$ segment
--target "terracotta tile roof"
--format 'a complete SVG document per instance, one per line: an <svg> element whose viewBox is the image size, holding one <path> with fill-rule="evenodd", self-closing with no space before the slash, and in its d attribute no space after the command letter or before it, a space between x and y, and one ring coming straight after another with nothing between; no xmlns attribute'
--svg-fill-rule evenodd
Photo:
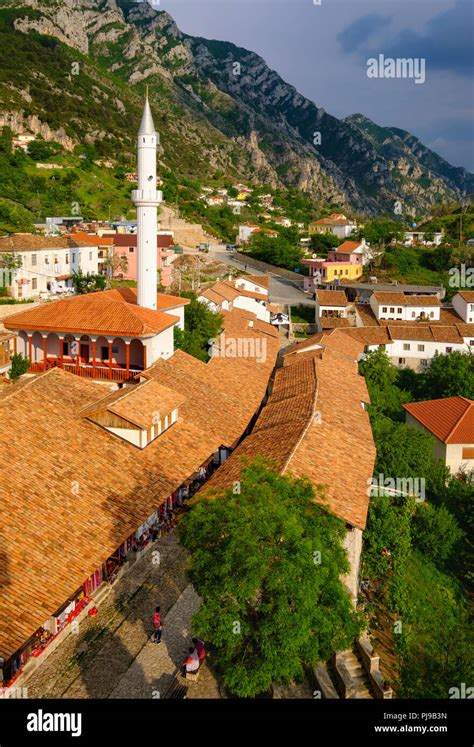
<svg viewBox="0 0 474 747"><path fill-rule="evenodd" d="M381 304L405 306L427 306L431 307L436 306L441 306L441 302L436 296L430 295L407 295L401 292L392 292L376 291L373 294L377 301Z"/></svg>
<svg viewBox="0 0 474 747"><path fill-rule="evenodd" d="M100 236L96 234L90 234L83 232L72 232L71 237L72 239L81 241L88 242L93 245L102 246L113 246L113 239L109 237L105 236Z"/></svg>
<svg viewBox="0 0 474 747"><path fill-rule="evenodd" d="M319 321L321 326L323 330L329 329L350 327L350 323L347 318L329 317L321 317Z"/></svg>
<svg viewBox="0 0 474 747"><path fill-rule="evenodd" d="M23 251L34 251L44 249L76 248L97 246L96 237L93 236L83 241L68 236L56 237L49 237L41 235L31 234L23 234L19 233L6 237L0 237L0 252Z"/></svg>
<svg viewBox="0 0 474 747"><path fill-rule="evenodd" d="M408 326L403 326L387 326L386 329L391 340L433 341L433 335L429 326L416 328Z"/></svg>
<svg viewBox="0 0 474 747"><path fill-rule="evenodd" d="M219 294L214 291L212 287L210 287L201 292L200 296L215 304L219 306L226 300Z"/></svg>
<svg viewBox="0 0 474 747"><path fill-rule="evenodd" d="M456 326L430 326L430 328L434 341L439 342L445 342L462 343L463 341L462 337L459 332Z"/></svg>
<svg viewBox="0 0 474 747"><path fill-rule="evenodd" d="M465 301L469 303L474 303L474 291L473 291L462 290L457 292L460 297Z"/></svg>
<svg viewBox="0 0 474 747"><path fill-rule="evenodd" d="M402 406L439 440L447 444L474 444L474 401L458 396L413 403L406 404Z"/></svg>
<svg viewBox="0 0 474 747"><path fill-rule="evenodd" d="M241 293L235 288L233 284L227 281L219 281L206 290L212 290L216 294L221 297L221 299L226 301L231 302L235 300ZM204 291L202 295L207 291Z"/></svg>
<svg viewBox="0 0 474 747"><path fill-rule="evenodd" d="M145 337L157 334L178 322L180 318L161 311L156 311L125 302L114 290L87 294L42 304L32 309L23 311L8 317L4 323L8 329L43 330L70 332L81 334L100 334L139 337Z"/></svg>
<svg viewBox="0 0 474 747"><path fill-rule="evenodd" d="M406 299L405 294L401 292L395 292L375 291L373 294L374 298L378 301L379 304L396 305L402 306L405 305Z"/></svg>
<svg viewBox="0 0 474 747"><path fill-rule="evenodd" d="M365 346L372 345L381 345L390 343L391 339L387 327L356 327L342 330L344 334L360 342Z"/></svg>
<svg viewBox="0 0 474 747"><path fill-rule="evenodd" d="M360 403L370 401L364 379L358 375L357 364L341 357L334 351L327 348L319 356L313 352L312 357L291 356L293 363L277 370L272 392L251 433L238 447L200 493L204 498L218 495L238 479L245 460L251 460L258 455L271 460L278 471L290 473L297 477L308 477L315 487L322 486L330 510L346 522L361 529L365 527L369 500L367 492L368 479L372 477L375 460L375 450L368 416Z"/></svg>
<svg viewBox="0 0 474 747"><path fill-rule="evenodd" d="M344 241L340 246L336 247L334 251L338 253L353 253L357 248L361 246L361 241Z"/></svg>
<svg viewBox="0 0 474 747"><path fill-rule="evenodd" d="M157 294L157 310L160 311L177 308L188 305L190 303L190 299L161 292ZM124 286L103 292L103 294L126 302L132 304L137 304L137 289L132 287Z"/></svg>
<svg viewBox="0 0 474 747"><path fill-rule="evenodd" d="M412 326L418 328L422 326L435 326L439 325L443 326L456 325L464 320L457 314L453 308L449 307L440 307L440 320L429 319L421 320L394 320L382 319L378 320L370 306L367 304L356 303L355 306L356 311L361 321L364 326Z"/></svg>
<svg viewBox="0 0 474 747"><path fill-rule="evenodd" d="M259 300L264 300L264 301L268 300L268 295L266 294L259 293L255 291L251 291L239 286L237 281L235 286L239 296L242 296Z"/></svg>
<svg viewBox="0 0 474 747"><path fill-rule="evenodd" d="M456 325L456 326L461 336L466 337L470 337L474 338L474 323L460 323Z"/></svg>
<svg viewBox="0 0 474 747"><path fill-rule="evenodd" d="M286 360L288 356L297 355L314 345L318 345L324 348L328 348L352 360L356 360L365 347L355 338L350 338L345 334L346 330L333 329L333 330L318 333L309 337L305 340L290 347L285 357L284 365L286 365Z"/></svg>
<svg viewBox="0 0 474 747"><path fill-rule="evenodd" d="M322 290L318 289L315 294L317 300L320 305L337 306L347 306L349 302L344 291L340 291Z"/></svg>
<svg viewBox="0 0 474 747"><path fill-rule="evenodd" d="M269 283L270 279L269 276L264 275L256 276L248 275L244 279L268 290L269 288Z"/></svg>
<svg viewBox="0 0 474 747"><path fill-rule="evenodd" d="M0 442L0 462L8 465L8 481L0 481L0 504L2 508L0 581L3 592L0 596L0 656L6 659L21 646L50 615L54 613L105 559L152 514L158 505L198 470L221 445L231 446L237 442L261 404L279 348L278 335L270 326L260 323L268 328L266 361L261 363L253 359L213 359L207 365L179 350L168 360L161 359L145 373L145 378L185 398L180 408L178 422L142 450L113 435L83 416L84 409L104 400L104 387L55 368L30 380L23 386L12 385L0 399L2 438ZM257 325L248 332L248 320L255 315L226 312L225 334L259 335ZM142 398L145 386L129 396ZM80 489L73 493L72 488L77 482ZM149 405L147 401L144 414L148 417Z"/></svg>
<svg viewBox="0 0 474 747"><path fill-rule="evenodd" d="M80 414L90 419L95 415L106 410L144 429L149 428L155 421L157 417L163 420L165 415L170 415L174 409L180 407L186 398L177 392L160 384L154 380L149 380L129 388L120 389L105 396L94 404L83 409Z"/></svg>
<svg viewBox="0 0 474 747"><path fill-rule="evenodd" d="M137 247L137 234L103 234L107 239L111 239L114 246L117 247ZM167 248L174 245L173 237L168 234L157 234L157 248Z"/></svg>

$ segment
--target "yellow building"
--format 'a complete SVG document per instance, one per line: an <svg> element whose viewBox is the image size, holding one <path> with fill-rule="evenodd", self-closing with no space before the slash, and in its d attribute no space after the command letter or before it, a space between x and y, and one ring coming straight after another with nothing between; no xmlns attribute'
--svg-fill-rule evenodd
<svg viewBox="0 0 474 747"><path fill-rule="evenodd" d="M363 275L363 269L362 264L345 262L324 262L321 267L322 277L322 281L331 282L336 279L345 280L357 280Z"/></svg>

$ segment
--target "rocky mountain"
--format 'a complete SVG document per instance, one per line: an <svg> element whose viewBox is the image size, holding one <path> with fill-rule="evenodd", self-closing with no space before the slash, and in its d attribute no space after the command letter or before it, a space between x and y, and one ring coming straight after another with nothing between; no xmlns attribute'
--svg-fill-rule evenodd
<svg viewBox="0 0 474 747"><path fill-rule="evenodd" d="M450 165L408 133L394 128L381 128L359 114L340 121L312 103L267 66L261 56L230 43L197 38L181 33L168 13L154 9L146 2L137 3L130 0L0 0L0 125L7 125L17 132L27 128L61 144L66 152L75 153L83 147L93 150L97 158L114 157L122 164L134 163L134 140L145 82L148 86L161 137L161 168L174 171L180 179L206 179L218 173L280 188L296 188L308 193L316 203L330 202L369 214L393 211L395 202L401 202L403 214L427 213L433 203L459 199L463 193L474 194L474 175Z"/></svg>

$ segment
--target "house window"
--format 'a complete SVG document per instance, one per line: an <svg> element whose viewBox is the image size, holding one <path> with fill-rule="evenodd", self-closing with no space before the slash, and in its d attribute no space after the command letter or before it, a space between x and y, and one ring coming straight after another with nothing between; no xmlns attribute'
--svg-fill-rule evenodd
<svg viewBox="0 0 474 747"><path fill-rule="evenodd" d="M414 310L411 315L413 317L411 318L416 318L416 313Z"/></svg>
<svg viewBox="0 0 474 747"><path fill-rule="evenodd" d="M395 313L395 309L394 307L390 307L390 313Z"/></svg>
<svg viewBox="0 0 474 747"><path fill-rule="evenodd" d="M382 311L383 313L387 313L387 307L382 307Z"/></svg>
<svg viewBox="0 0 474 747"><path fill-rule="evenodd" d="M101 346L101 360L103 360L103 361L108 359L108 347L104 346Z"/></svg>
<svg viewBox="0 0 474 747"><path fill-rule="evenodd" d="M92 261L92 252L89 252L89 261Z"/></svg>
<svg viewBox="0 0 474 747"><path fill-rule="evenodd" d="M462 452L462 459L474 459L474 448L472 447L463 447Z"/></svg>
<svg viewBox="0 0 474 747"><path fill-rule="evenodd" d="M69 342L64 341L63 344L63 356L68 357L69 357L70 353L69 352Z"/></svg>
<svg viewBox="0 0 474 747"><path fill-rule="evenodd" d="M452 347L446 347L446 352L447 354L452 352Z"/></svg>
<svg viewBox="0 0 474 747"><path fill-rule="evenodd" d="M428 359L421 359L420 361L420 365L425 368L428 366Z"/></svg>
<svg viewBox="0 0 474 747"><path fill-rule="evenodd" d="M129 247L128 249L129 253L134 253L134 247Z"/></svg>
<svg viewBox="0 0 474 747"><path fill-rule="evenodd" d="M398 363L399 365L403 365L405 364L405 360L407 359L404 358L400 358L398 359Z"/></svg>
<svg viewBox="0 0 474 747"><path fill-rule="evenodd" d="M432 311L431 310L429 315L431 319L432 318L434 317L434 312Z"/></svg>
<svg viewBox="0 0 474 747"><path fill-rule="evenodd" d="M44 260L45 265L49 265L49 256L47 255L45 255Z"/></svg>
<svg viewBox="0 0 474 747"><path fill-rule="evenodd" d="M474 340L470 340L469 342L469 346L474 346Z"/></svg>
<svg viewBox="0 0 474 747"><path fill-rule="evenodd" d="M118 354L119 350L118 346L114 345L113 347L112 345L112 353L117 354Z"/></svg>
<svg viewBox="0 0 474 747"><path fill-rule="evenodd" d="M66 254L65 261L66 265L70 264L69 263L69 256L70 255Z"/></svg>
<svg viewBox="0 0 474 747"><path fill-rule="evenodd" d="M425 350L425 346L422 344L418 344L417 349L418 351L423 352Z"/></svg>
<svg viewBox="0 0 474 747"><path fill-rule="evenodd" d="M76 261L76 256L74 252L72 254L72 262L75 263Z"/></svg>
<svg viewBox="0 0 474 747"><path fill-rule="evenodd" d="M398 314L402 314L402 309L400 306L398 309L397 307L397 312Z"/></svg>
<svg viewBox="0 0 474 747"><path fill-rule="evenodd" d="M37 278L35 277L33 278L32 279L32 290L36 290L37 288Z"/></svg>
<svg viewBox="0 0 474 747"><path fill-rule="evenodd" d="M31 264L32 266L36 266L37 264L37 256L36 254L32 254L31 257Z"/></svg>
<svg viewBox="0 0 474 747"><path fill-rule="evenodd" d="M405 351L409 351L410 349L410 345L409 343L405 343L403 344L403 348Z"/></svg>

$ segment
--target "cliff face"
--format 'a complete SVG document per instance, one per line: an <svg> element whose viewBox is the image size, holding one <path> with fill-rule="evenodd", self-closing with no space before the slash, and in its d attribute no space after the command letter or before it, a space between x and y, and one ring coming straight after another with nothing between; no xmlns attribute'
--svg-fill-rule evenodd
<svg viewBox="0 0 474 747"><path fill-rule="evenodd" d="M8 85L0 83L0 101L5 117L34 116L68 143L83 142L109 144L112 150L129 151L145 80L149 84L154 110L158 112L156 124L162 135L162 163L182 175L206 178L211 168L277 187L295 187L311 194L315 200L336 202L369 214L392 212L396 202L401 202L405 214L427 212L435 201L459 199L463 193L474 193L474 176L462 169L454 168L405 131L379 127L359 114L340 120L326 113L288 84L256 54L226 42L211 41L182 34L168 13L154 10L146 1L138 4L129 0L21 0L20 8L14 0L3 0L3 33L30 39L47 50L52 38L60 42L49 55L41 54L40 66L33 70L17 69ZM62 97L67 106L48 106L40 88ZM62 57L67 68L61 81L56 60ZM80 71L74 78L74 62Z"/></svg>

